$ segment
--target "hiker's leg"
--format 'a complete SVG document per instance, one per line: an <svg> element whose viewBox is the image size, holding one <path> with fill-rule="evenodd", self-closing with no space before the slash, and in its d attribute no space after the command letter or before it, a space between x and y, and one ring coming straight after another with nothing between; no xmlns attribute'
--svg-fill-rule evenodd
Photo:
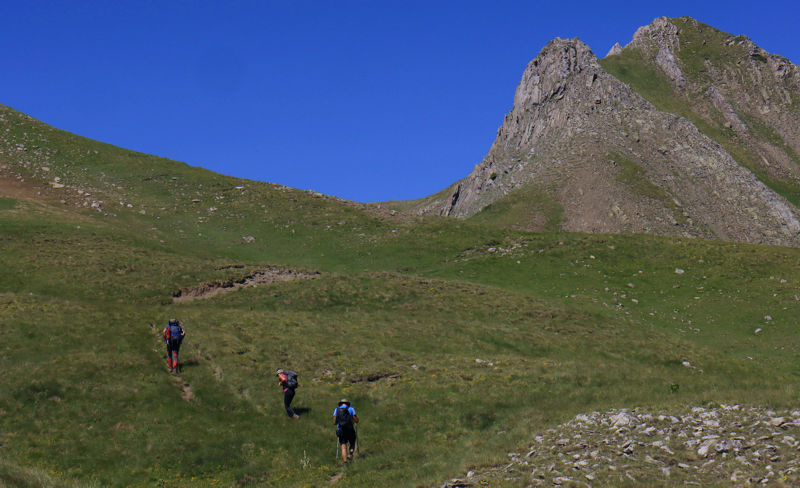
<svg viewBox="0 0 800 488"><path fill-rule="evenodd" d="M340 439L340 443L341 455L343 462L347 462L348 458L347 457L347 445L346 441L343 440L345 439Z"/></svg>
<svg viewBox="0 0 800 488"><path fill-rule="evenodd" d="M296 414L291 407L291 403L294 397L295 393L294 389L288 387L284 392L284 403L285 407L288 417L292 418L296 416Z"/></svg>
<svg viewBox="0 0 800 488"><path fill-rule="evenodd" d="M173 367L176 373L178 370L179 363L178 359L180 344L181 343L177 342L173 345Z"/></svg>
<svg viewBox="0 0 800 488"><path fill-rule="evenodd" d="M166 342L167 356L167 362L169 370L172 371L173 367L172 358L172 351L171 346L169 341Z"/></svg>

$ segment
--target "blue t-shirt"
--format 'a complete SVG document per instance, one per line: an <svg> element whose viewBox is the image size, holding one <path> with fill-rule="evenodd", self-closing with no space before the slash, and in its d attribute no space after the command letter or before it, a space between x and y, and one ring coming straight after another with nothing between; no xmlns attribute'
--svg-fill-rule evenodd
<svg viewBox="0 0 800 488"><path fill-rule="evenodd" d="M348 410L350 414L352 417L356 416L356 412L352 406L348 406ZM338 407L334 410L333 415L335 419L338 410L340 408Z"/></svg>

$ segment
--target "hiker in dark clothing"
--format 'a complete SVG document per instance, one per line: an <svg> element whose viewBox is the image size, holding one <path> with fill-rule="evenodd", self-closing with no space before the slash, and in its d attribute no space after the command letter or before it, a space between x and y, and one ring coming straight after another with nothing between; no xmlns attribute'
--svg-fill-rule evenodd
<svg viewBox="0 0 800 488"><path fill-rule="evenodd" d="M291 407L291 403L295 395L295 389L299 386L297 380L297 374L292 371L285 371L279 368L276 372L279 381L279 385L283 388L284 394L284 404L288 417L297 419L299 416Z"/></svg>
<svg viewBox="0 0 800 488"><path fill-rule="evenodd" d="M341 399L333 414L333 422L336 426L338 440L341 450L341 455L344 463L347 463L349 459L352 459L357 440L355 425L360 421L354 409L350 406L350 402L346 399ZM347 448L349 443L349 453Z"/></svg>
<svg viewBox="0 0 800 488"><path fill-rule="evenodd" d="M167 360L170 373L171 372L178 372L179 363L178 362L178 358L180 346L185 335L185 331L180 325L178 320L173 318L169 320L167 325L162 332L163 337L167 348Z"/></svg>

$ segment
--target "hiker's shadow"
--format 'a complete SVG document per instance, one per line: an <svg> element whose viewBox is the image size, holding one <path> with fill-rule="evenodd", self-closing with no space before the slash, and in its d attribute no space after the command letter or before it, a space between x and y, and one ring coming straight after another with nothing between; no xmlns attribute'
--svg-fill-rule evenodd
<svg viewBox="0 0 800 488"><path fill-rule="evenodd" d="M293 408L293 409L298 415L302 414L306 414L310 412L312 410L309 408L303 407L299 407L297 408Z"/></svg>
<svg viewBox="0 0 800 488"><path fill-rule="evenodd" d="M190 360L180 362L179 366L181 369L188 368L192 368L196 367L199 363L199 361L195 359L188 359Z"/></svg>

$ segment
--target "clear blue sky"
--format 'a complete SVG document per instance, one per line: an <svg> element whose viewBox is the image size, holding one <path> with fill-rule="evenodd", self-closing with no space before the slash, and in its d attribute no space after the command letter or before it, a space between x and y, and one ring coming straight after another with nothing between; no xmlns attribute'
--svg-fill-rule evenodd
<svg viewBox="0 0 800 488"><path fill-rule="evenodd" d="M222 173L316 191L358 201L419 198L438 191L467 174L487 153L505 113L511 108L514 90L526 65L552 37L580 37L602 58L615 42L628 43L636 29L656 17L688 15L730 33L747 35L763 48L800 63L800 8L796 2L704 1L634 2L559 1L299 1L64 1L2 1L0 101L59 128L124 147L179 160Z"/></svg>

